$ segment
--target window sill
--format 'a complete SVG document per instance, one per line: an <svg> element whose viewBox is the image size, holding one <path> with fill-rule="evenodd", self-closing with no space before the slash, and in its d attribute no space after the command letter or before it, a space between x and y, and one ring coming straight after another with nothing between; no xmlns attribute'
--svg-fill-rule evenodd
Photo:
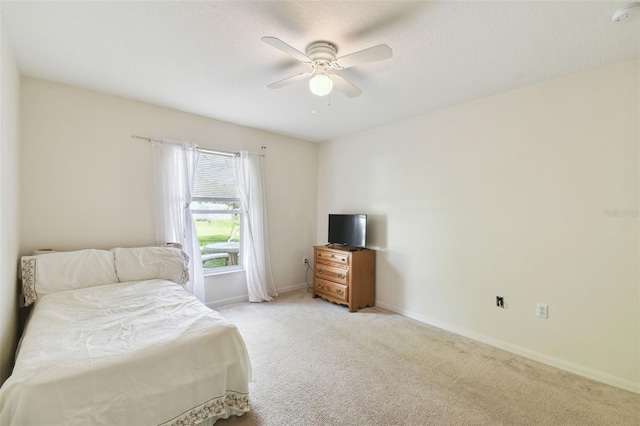
<svg viewBox="0 0 640 426"><path fill-rule="evenodd" d="M245 271L244 267L238 266L240 267L222 268L206 268L202 271L204 272L204 277L215 276L229 274L233 273L244 272Z"/></svg>

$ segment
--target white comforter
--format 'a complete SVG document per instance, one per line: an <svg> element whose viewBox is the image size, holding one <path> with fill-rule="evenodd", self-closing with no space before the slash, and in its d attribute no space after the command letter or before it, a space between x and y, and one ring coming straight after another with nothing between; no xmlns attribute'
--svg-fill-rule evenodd
<svg viewBox="0 0 640 426"><path fill-rule="evenodd" d="M208 418L226 417L248 411L248 385L251 369L245 345L236 327L202 304L176 284L162 279L106 285L51 294L43 297L37 302L22 340L13 373L0 390L0 425L141 425L188 424Z"/></svg>

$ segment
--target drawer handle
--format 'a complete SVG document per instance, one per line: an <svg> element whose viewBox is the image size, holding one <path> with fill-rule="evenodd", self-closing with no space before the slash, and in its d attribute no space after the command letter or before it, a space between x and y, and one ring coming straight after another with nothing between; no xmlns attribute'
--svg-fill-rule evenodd
<svg viewBox="0 0 640 426"><path fill-rule="evenodd" d="M319 289L324 289L324 286L322 284L318 283L317 282L316 287Z"/></svg>
<svg viewBox="0 0 640 426"><path fill-rule="evenodd" d="M335 255L333 254L331 254L331 258L335 258Z"/></svg>
<svg viewBox="0 0 640 426"><path fill-rule="evenodd" d="M336 276L341 279L345 279L346 277L346 275L344 274L337 274ZM327 272L323 269L318 269L318 274L324 274Z"/></svg>
<svg viewBox="0 0 640 426"><path fill-rule="evenodd" d="M336 289L336 292L337 294L342 296L343 294L344 296L344 290L340 289Z"/></svg>

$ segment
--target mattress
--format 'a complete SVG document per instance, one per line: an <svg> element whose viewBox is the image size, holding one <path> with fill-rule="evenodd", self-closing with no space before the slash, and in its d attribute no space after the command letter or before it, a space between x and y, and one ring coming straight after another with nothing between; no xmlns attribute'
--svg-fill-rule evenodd
<svg viewBox="0 0 640 426"><path fill-rule="evenodd" d="M169 281L157 279L110 284L43 295L35 305L19 347L13 373L0 390L0 424L23 425L171 425L194 424L206 419L226 418L231 415L241 415L249 410L248 385L251 378L251 367L244 342L236 327L200 302L179 285Z"/></svg>

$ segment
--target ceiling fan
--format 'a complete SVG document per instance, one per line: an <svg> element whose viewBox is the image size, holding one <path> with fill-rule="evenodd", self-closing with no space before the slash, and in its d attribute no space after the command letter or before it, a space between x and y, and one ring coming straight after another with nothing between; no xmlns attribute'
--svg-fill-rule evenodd
<svg viewBox="0 0 640 426"><path fill-rule="evenodd" d="M351 98L358 96L363 92L338 73L340 70L371 62L392 58L392 50L389 46L382 44L336 58L337 49L333 43L322 41L316 41L309 45L305 54L301 52L275 37L262 37L262 41L302 62L311 66L311 72L301 73L267 85L268 88L276 89L300 80L309 79L310 92L318 96L324 96L331 93L334 85L347 96Z"/></svg>

